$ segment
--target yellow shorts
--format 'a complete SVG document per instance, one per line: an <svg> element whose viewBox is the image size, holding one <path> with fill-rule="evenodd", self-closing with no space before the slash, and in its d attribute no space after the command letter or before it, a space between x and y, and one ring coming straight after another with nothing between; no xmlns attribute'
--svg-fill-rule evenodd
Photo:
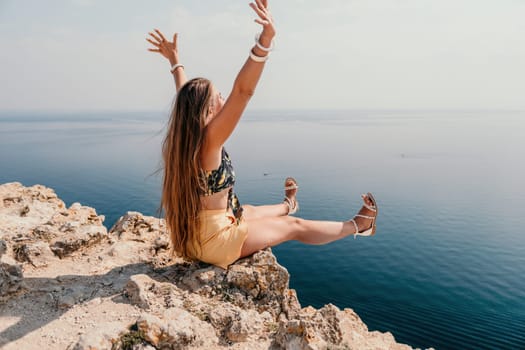
<svg viewBox="0 0 525 350"><path fill-rule="evenodd" d="M241 218L240 222L237 224L235 217L224 209L217 210L202 210L200 214L201 226L201 235L202 249L198 260L218 266L225 269L231 264L240 258L241 250L248 233L248 228L245 220Z"/></svg>

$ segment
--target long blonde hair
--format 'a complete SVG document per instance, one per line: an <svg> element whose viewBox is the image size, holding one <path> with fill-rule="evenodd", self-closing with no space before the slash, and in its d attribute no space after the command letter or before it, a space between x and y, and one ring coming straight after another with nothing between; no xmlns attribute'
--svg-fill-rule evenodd
<svg viewBox="0 0 525 350"><path fill-rule="evenodd" d="M184 84L179 91L171 114L167 133L162 146L164 169L163 186L161 204L164 210L167 227L169 231L172 244L172 251L183 257L191 259L197 259L201 248L201 243L198 235L200 227L199 214L202 206L200 197L202 185L200 178L200 153L204 139L205 129L205 122L212 100L213 94L211 82L203 78L195 78Z"/></svg>

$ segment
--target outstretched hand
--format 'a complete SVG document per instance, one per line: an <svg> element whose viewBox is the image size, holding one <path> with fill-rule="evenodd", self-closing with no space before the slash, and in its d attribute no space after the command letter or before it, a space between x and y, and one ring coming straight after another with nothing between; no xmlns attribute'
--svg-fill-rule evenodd
<svg viewBox="0 0 525 350"><path fill-rule="evenodd" d="M159 53L170 61L171 64L178 60L177 37L178 33L173 34L173 41L168 41L162 33L158 29L154 29L155 33L153 32L149 32L150 37L145 39L150 43L156 48L148 48L148 51L155 52Z"/></svg>
<svg viewBox="0 0 525 350"><path fill-rule="evenodd" d="M275 35L275 30L273 20L271 13L268 8L268 4L267 0L254 0L256 2L250 3L250 7L255 11L259 18L255 18L255 22L259 24L264 28L261 34L261 37L265 37L271 40Z"/></svg>

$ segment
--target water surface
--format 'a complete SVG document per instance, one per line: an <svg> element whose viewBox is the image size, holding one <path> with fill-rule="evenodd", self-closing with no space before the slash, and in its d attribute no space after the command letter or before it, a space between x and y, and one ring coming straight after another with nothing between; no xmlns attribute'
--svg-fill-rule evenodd
<svg viewBox="0 0 525 350"><path fill-rule="evenodd" d="M237 179L236 190L242 202L255 205L282 202L284 177L293 175L299 182L300 216L308 219L347 220L360 209L360 193L372 191L380 206L377 236L370 238L349 238L323 246L308 246L290 241L274 249L279 261L291 274L291 287L296 289L302 305L322 306L327 303L354 309L371 330L391 331L398 341L418 347L434 347L438 349L525 349L525 215L525 164L525 112L499 111L251 111L246 114L227 145L236 167ZM38 183L54 188L67 205L77 202L93 207L106 217L105 225L109 227L128 210L156 216L160 195L160 175L153 174L159 167L160 147L167 115L159 112L109 113L0 113L0 183L18 181L27 186Z"/></svg>

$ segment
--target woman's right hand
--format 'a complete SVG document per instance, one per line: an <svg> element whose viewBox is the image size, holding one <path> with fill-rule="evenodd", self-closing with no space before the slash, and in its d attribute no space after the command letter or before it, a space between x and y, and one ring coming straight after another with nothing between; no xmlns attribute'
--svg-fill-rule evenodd
<svg viewBox="0 0 525 350"><path fill-rule="evenodd" d="M254 0L256 2L250 3L250 7L255 11L259 18L255 18L255 22L259 24L263 27L263 31L261 33L260 37L261 41L266 40L271 41L275 35L275 30L273 20L271 13L268 8L268 4L267 0Z"/></svg>
<svg viewBox="0 0 525 350"><path fill-rule="evenodd" d="M145 39L150 43L156 47L147 49L152 52L157 52L169 60L171 65L179 63L178 58L177 39L178 33L173 34L173 41L171 42L167 40L164 36L158 29L154 29L155 33L153 32L149 32L150 37Z"/></svg>

